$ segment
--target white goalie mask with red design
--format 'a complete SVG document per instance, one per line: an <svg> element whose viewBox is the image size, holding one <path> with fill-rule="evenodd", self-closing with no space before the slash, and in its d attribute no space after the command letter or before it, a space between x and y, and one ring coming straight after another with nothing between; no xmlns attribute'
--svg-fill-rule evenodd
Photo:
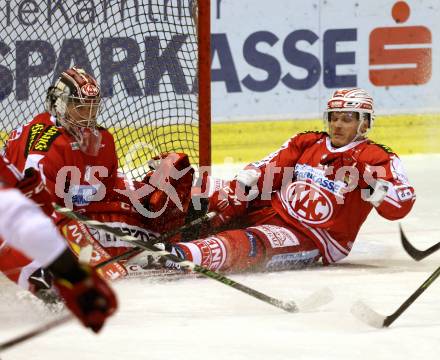
<svg viewBox="0 0 440 360"><path fill-rule="evenodd" d="M56 117L59 124L65 128L75 139L78 142L80 150L87 155L97 156L101 143L101 134L97 127L97 117L101 109L101 98L100 89L95 79L81 68L73 67L61 73L55 84L48 89L46 100L46 110Z"/></svg>
<svg viewBox="0 0 440 360"><path fill-rule="evenodd" d="M373 127L374 119L373 98L364 90L360 88L356 88L352 89L340 89L335 91L327 103L327 108L324 113L324 122L327 127L332 112L349 112L355 114L359 120L359 124L356 138L353 141L365 136ZM365 121L368 125L365 132L361 132L361 128Z"/></svg>

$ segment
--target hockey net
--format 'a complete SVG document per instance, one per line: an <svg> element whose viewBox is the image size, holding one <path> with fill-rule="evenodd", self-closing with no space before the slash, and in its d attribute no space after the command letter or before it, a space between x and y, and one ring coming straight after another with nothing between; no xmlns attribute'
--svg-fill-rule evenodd
<svg viewBox="0 0 440 360"><path fill-rule="evenodd" d="M141 177L147 160L160 153L170 151L182 151L188 154L194 164L210 165L210 105L209 74L210 70L209 29L210 0L116 0L90 1L35 0L18 2L8 2L0 10L2 26L2 37L0 41L0 78L1 146L10 131L30 121L35 115L44 111L44 101L47 88L68 67L78 65L96 77L101 86L104 103L99 122L114 134L121 168L135 178Z"/></svg>

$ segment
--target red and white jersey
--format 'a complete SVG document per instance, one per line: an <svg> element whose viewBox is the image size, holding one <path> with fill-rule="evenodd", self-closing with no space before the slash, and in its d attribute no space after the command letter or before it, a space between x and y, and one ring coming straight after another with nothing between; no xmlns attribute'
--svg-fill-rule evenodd
<svg viewBox="0 0 440 360"><path fill-rule="evenodd" d="M97 156L88 156L81 151L77 142L63 127L57 126L55 118L48 113L44 113L36 116L30 123L18 128L11 133L6 145L5 156L12 163L22 172L28 168L32 167L40 171L48 189L54 195L57 202L63 205L68 205L64 200L69 198L74 208L86 206L92 201L103 200L121 196L113 191L116 187L125 188L124 181L117 173L118 163L113 136L105 129L99 129L102 136L101 147Z"/></svg>
<svg viewBox="0 0 440 360"><path fill-rule="evenodd" d="M5 158L2 156L0 156L0 189L8 188L12 188L16 186L18 182L22 179L22 176L19 170Z"/></svg>
<svg viewBox="0 0 440 360"><path fill-rule="evenodd" d="M370 193L367 189L378 178L389 182L385 198L376 208L377 212L386 219L395 220L404 217L411 209L415 200L414 190L409 183L400 159L388 149L367 139L354 142L340 148L333 148L327 133L321 132L309 132L296 135L288 141L278 150L261 161L250 164L247 168L257 168L261 173L258 182L258 187L262 197L266 196L277 213L288 223L312 239L321 251L324 263L334 263L348 255L360 228L373 207L372 203L365 200ZM334 159L327 163L326 159ZM369 176L372 172L374 179Z"/></svg>
<svg viewBox="0 0 440 360"><path fill-rule="evenodd" d="M6 245L8 245L22 252L31 259L35 260L42 266L47 266L53 262L66 248L65 242L50 218L46 216L38 206L33 202L25 197L19 190L1 187L0 192L0 248Z"/></svg>

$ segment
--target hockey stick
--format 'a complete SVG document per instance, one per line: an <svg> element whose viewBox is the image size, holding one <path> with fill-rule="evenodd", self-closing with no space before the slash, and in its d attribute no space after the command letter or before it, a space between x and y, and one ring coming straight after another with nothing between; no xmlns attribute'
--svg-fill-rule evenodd
<svg viewBox="0 0 440 360"><path fill-rule="evenodd" d="M29 332L3 343L0 343L0 352L21 343L27 340L42 334L51 329L65 323L74 317L67 315L52 321ZM217 214L215 212L211 212L182 226L182 227L175 229L163 234L154 240L153 244L157 242L162 242L181 231L185 230L208 221ZM82 222L88 225L96 227L112 233L127 241L137 240L137 238L124 234L123 232L116 228L111 227L105 224L84 219ZM137 247L97 265L97 269L110 263L118 261L145 250L141 248ZM55 206L60 213L65 214L72 211L68 209ZM91 254L84 254L84 257L90 258ZM86 253L90 250L88 248L85 252ZM80 257L83 255L80 252Z"/></svg>
<svg viewBox="0 0 440 360"><path fill-rule="evenodd" d="M419 250L412 245L407 238L403 231L401 224L399 224L400 234L402 245L407 253L411 256L414 260L419 261L427 257L435 252L440 249L440 242L436 244L425 250Z"/></svg>
<svg viewBox="0 0 440 360"><path fill-rule="evenodd" d="M387 316L382 315L378 313L372 309L367 305L361 301L359 301L352 306L351 310L352 314L360 320L374 327L378 328L389 327L422 293L439 277L440 273L440 268L439 266L429 277L414 293L410 295L407 299L396 311L391 314Z"/></svg>
<svg viewBox="0 0 440 360"><path fill-rule="evenodd" d="M21 343L25 341L40 335L48 331L73 319L72 315L68 314L61 317L51 321L32 330L26 333L16 337L10 340L0 343L0 352L1 352Z"/></svg>
<svg viewBox="0 0 440 360"><path fill-rule="evenodd" d="M192 221L176 229L171 230L161 235L157 238L152 240L150 244L165 242L166 240L180 232L184 231L193 227L197 225L200 225L211 220L215 215L216 217L216 212L209 212L203 216ZM144 252L143 248L137 247L134 248L124 253L98 264L97 268L101 268L110 263L111 263L126 259L134 255ZM113 233L117 236L123 241L125 236L127 241L139 240L138 239L128 235L123 235L122 231L120 236L113 232L115 230L119 230L112 227L109 227L103 223L99 223L105 226L100 229ZM94 227L97 227L101 225L94 224L88 223L92 220L82 221L87 225ZM111 232L109 228L113 230Z"/></svg>
<svg viewBox="0 0 440 360"><path fill-rule="evenodd" d="M128 235L121 230L110 226L101 222L89 219L83 215L76 213L69 209L55 204L53 204L56 211L72 219L78 220L84 224L97 229L101 229L116 236L122 240L131 243L139 239L138 238ZM169 231L148 242L152 245L156 243L164 242L169 238L180 232L209 221L216 215L216 212L209 212L203 216L192 221L191 222L180 227ZM144 251L141 247L135 247L119 255L98 264L96 268L101 268L111 263L123 260Z"/></svg>
<svg viewBox="0 0 440 360"><path fill-rule="evenodd" d="M300 306L292 301L286 302L272 297L246 286L216 272L196 264L187 260L183 260L167 251L157 249L153 244L144 242L124 233L118 229L110 227L98 221L90 220L83 215L76 213L69 209L56 206L56 211L70 218L84 223L93 227L104 229L110 233L121 238L120 239L136 245L144 251L158 256L165 260L168 260L179 265L181 269L194 271L224 284L262 301L289 312L294 313L303 310L307 311L331 301L332 297L330 290L324 289L312 295Z"/></svg>

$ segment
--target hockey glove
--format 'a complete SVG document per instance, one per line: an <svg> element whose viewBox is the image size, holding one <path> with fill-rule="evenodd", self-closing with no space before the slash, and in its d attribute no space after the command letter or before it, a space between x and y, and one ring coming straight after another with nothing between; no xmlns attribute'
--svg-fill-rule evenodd
<svg viewBox="0 0 440 360"><path fill-rule="evenodd" d="M370 187L369 189L365 189L361 191L361 196L363 200L371 203L375 207L379 207L382 202L386 196L390 187L393 187L393 184L385 180L381 179L377 179L375 182L374 187Z"/></svg>
<svg viewBox="0 0 440 360"><path fill-rule="evenodd" d="M43 181L39 172L33 168L26 169L24 178L17 183L17 188L27 197L35 202L43 211L46 215L51 216L54 211L52 204L52 195L48 191Z"/></svg>
<svg viewBox="0 0 440 360"><path fill-rule="evenodd" d="M182 153L168 153L156 158L153 161L154 166L149 165L152 169L143 181L154 189L143 205L151 212L162 215L154 219L154 231L161 232L165 232L177 227L183 225L191 198L191 192L194 170L190 165L189 159L187 155Z"/></svg>
<svg viewBox="0 0 440 360"><path fill-rule="evenodd" d="M55 277L54 284L66 305L72 312L86 327L91 328L96 334L100 331L104 324L107 318L113 314L117 308L117 302L115 294L103 279L97 274L96 270L86 265L79 265L71 252L67 249L49 268Z"/></svg>
<svg viewBox="0 0 440 360"><path fill-rule="evenodd" d="M148 199L148 208L154 211L160 211L165 205L167 201L171 201L177 205L187 202L190 198L190 194L194 171L190 164L188 156L182 153L165 153L156 157L149 161L150 170L143 180L144 183L149 184L156 188Z"/></svg>
<svg viewBox="0 0 440 360"><path fill-rule="evenodd" d="M240 186L237 180L233 180L228 186L224 187L217 191L211 196L209 204L209 211L215 211L218 215L211 220L211 225L215 228L220 227L245 214L247 207L247 201L242 197L236 194L237 187Z"/></svg>

